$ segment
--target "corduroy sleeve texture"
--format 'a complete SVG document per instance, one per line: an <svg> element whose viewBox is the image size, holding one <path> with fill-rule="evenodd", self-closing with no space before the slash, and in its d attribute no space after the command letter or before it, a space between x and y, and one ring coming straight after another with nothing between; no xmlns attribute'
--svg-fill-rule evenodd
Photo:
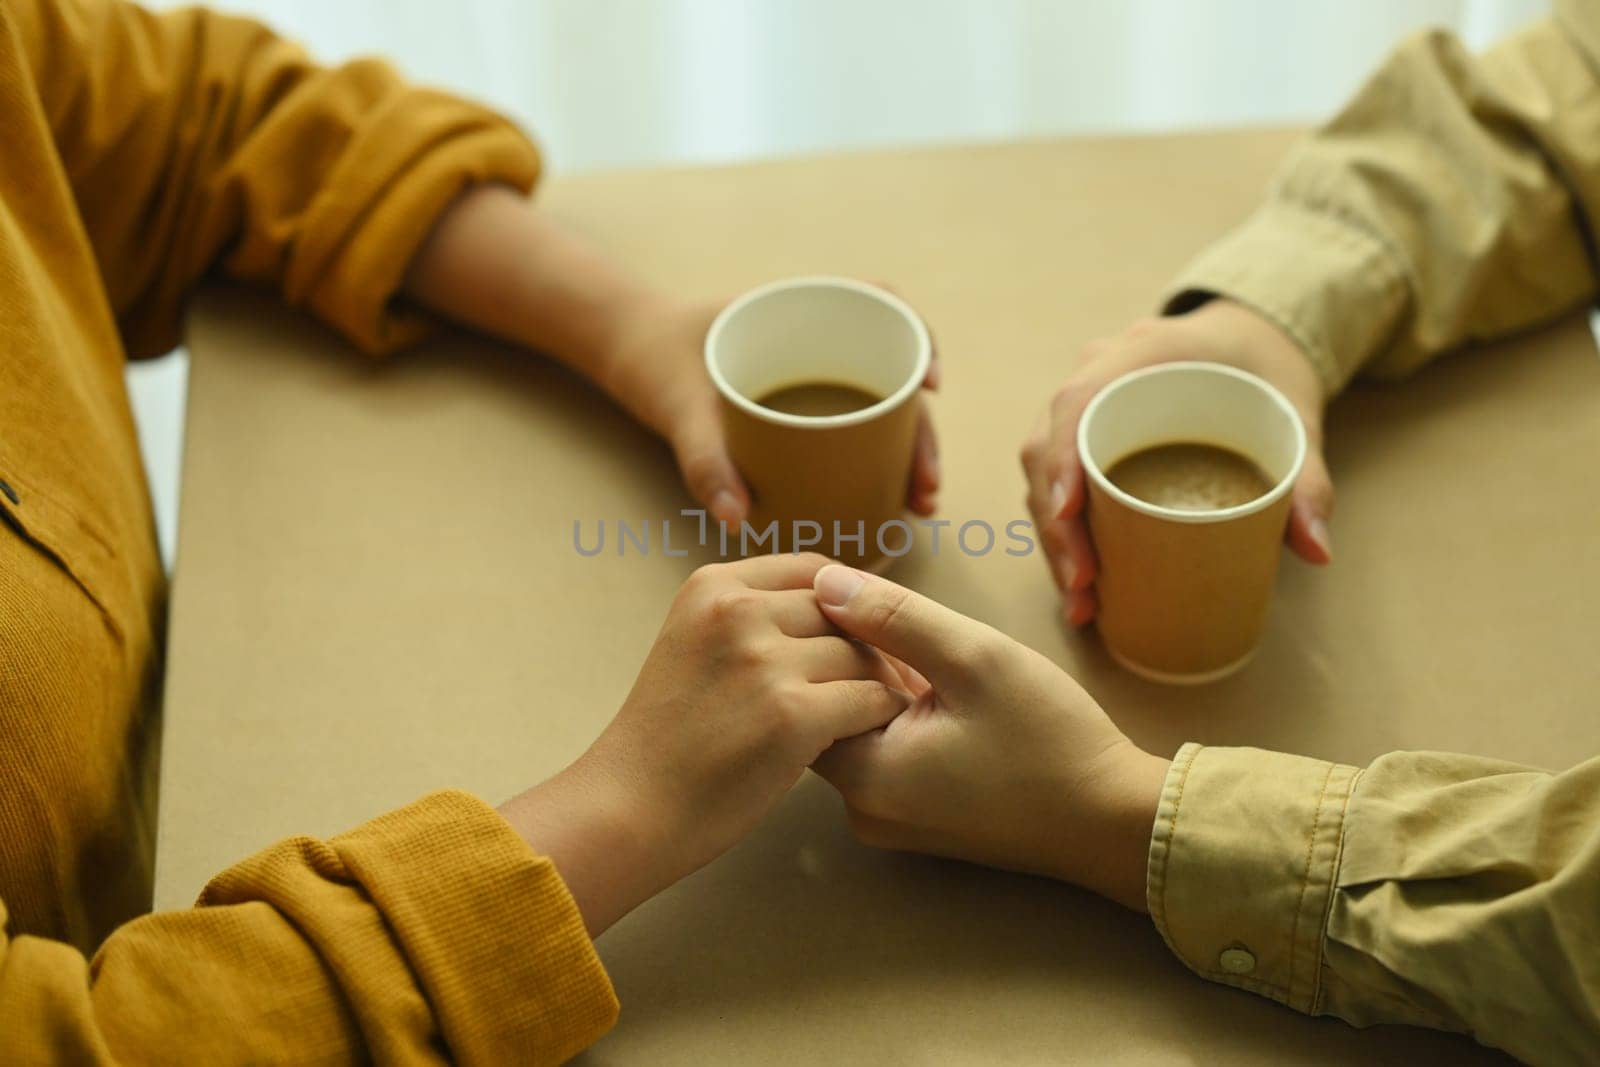
<svg viewBox="0 0 1600 1067"><path fill-rule="evenodd" d="M13 0L40 97L131 357L160 354L178 343L183 298L207 271L218 266L233 277L273 285L291 305L308 308L367 352L385 352L415 340L427 329L423 315L393 300L409 263L446 205L473 182L499 182L529 191L539 175L540 157L529 139L496 113L444 93L409 85L381 60L363 59L326 69L257 22L195 8L156 14L120 0Z"/></svg>
<svg viewBox="0 0 1600 1067"><path fill-rule="evenodd" d="M287 839L214 878L193 910L152 915L127 923L106 940L91 963L67 945L24 936L0 945L0 1042L8 1063L96 1063L378 1062L494 1064L562 1062L601 1036L614 1022L618 1006L575 905L549 860L537 857L493 810L467 794L442 791L332 839Z"/></svg>

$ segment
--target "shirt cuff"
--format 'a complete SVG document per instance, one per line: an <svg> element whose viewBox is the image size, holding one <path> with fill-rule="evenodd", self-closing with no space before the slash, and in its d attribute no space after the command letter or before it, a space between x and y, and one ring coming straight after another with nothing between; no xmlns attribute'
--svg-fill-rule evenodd
<svg viewBox="0 0 1600 1067"><path fill-rule="evenodd" d="M1206 748L1190 742L1180 749L1165 780L1149 853L1147 900L1149 912L1166 943L1185 965L1204 978L1267 996L1304 1013L1319 1010L1325 932L1340 860L1346 810L1359 770L1352 766L1249 748Z"/></svg>
<svg viewBox="0 0 1600 1067"><path fill-rule="evenodd" d="M383 915L434 1012L444 1038L453 1049L472 1049L479 1063L525 1063L531 1049L558 1062L571 1057L610 1030L618 1015L618 1002L570 893L549 859L537 856L495 811L478 798L462 792L438 792L332 839L328 842Z"/></svg>
<svg viewBox="0 0 1600 1067"><path fill-rule="evenodd" d="M1403 316L1410 292L1400 265L1380 238L1345 219L1291 201L1273 200L1190 263L1169 287L1162 313L1179 315L1219 295L1247 305L1276 324L1294 339L1313 364L1329 396L1341 390L1368 359L1389 342Z"/></svg>
<svg viewBox="0 0 1600 1067"><path fill-rule="evenodd" d="M484 108L429 89L408 89L380 102L380 111L363 122L358 138L310 208L284 282L285 299L292 307L305 305L367 353L383 354L416 342L426 335L433 322L419 309L394 301L410 264L445 209L470 185L493 182L530 192L540 175L540 155L530 140L505 119Z"/></svg>

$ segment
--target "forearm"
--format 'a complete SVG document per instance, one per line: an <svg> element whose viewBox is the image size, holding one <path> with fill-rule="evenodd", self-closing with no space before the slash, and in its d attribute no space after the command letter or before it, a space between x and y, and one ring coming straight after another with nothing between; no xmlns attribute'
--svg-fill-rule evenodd
<svg viewBox="0 0 1600 1067"><path fill-rule="evenodd" d="M471 187L444 212L409 267L402 289L410 298L444 316L503 339L548 354L602 385L609 380L620 329L658 298L655 293L587 241L561 227L514 190L497 184Z"/></svg>

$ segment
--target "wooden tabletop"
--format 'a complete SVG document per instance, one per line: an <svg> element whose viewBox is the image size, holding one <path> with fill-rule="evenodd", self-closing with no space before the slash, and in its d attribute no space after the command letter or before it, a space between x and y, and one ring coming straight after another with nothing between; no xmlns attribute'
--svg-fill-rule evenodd
<svg viewBox="0 0 1600 1067"><path fill-rule="evenodd" d="M454 335L380 365L258 295L225 288L203 298L191 321L192 377L166 703L157 906L187 905L210 874L289 833L332 834L437 787L464 787L496 802L556 771L584 749L621 703L678 585L701 557L579 556L572 523L668 518L687 504L666 451L584 383L534 357ZM1184 741L1256 745L1360 763L1393 748L1444 748L1562 768L1599 750L1600 634L1600 360L1576 318L1489 349L1446 358L1402 386L1358 388L1333 407L1328 449L1339 490L1334 566L1319 572L1286 558L1264 648L1242 675L1194 691L1154 687L1116 669L1093 640L1058 625L1054 590L1039 559L922 552L899 565L895 577L1036 647L1075 673L1140 744L1167 754ZM1194 978L1169 953L1147 919L1060 884L932 859L874 852L851 841L833 791L808 776L746 843L621 921L598 944L624 1006L621 1024L585 1058L594 1064L1475 1062L1494 1058L1463 1039L1399 1028L1358 1031ZM1087 340L1148 313L1184 258L1248 213L1291 135L1266 131L1179 137L1033 142L553 180L540 196L545 210L595 237L640 272L687 294L729 294L781 275L830 272L891 281L927 317L944 355L946 388L936 404L945 475L943 518L1003 523L1025 515L1017 451L1027 427Z"/></svg>

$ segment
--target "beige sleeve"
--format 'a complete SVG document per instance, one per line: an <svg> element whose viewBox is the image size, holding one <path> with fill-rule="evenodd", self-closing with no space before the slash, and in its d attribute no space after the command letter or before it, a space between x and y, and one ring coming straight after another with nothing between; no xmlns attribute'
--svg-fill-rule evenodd
<svg viewBox="0 0 1600 1067"><path fill-rule="evenodd" d="M1405 374L1446 349L1520 330L1569 312L1595 297L1597 286L1592 222L1600 211L1600 83L1596 63L1600 0L1566 0L1555 14L1475 58L1447 33L1431 32L1404 42L1336 117L1297 146L1276 175L1267 200L1251 218L1198 256L1172 284L1166 310L1183 312L1220 293L1256 308L1293 336L1312 360L1331 395L1363 369L1381 377Z"/></svg>
<svg viewBox="0 0 1600 1067"><path fill-rule="evenodd" d="M1150 914L1171 949L1201 977L1271 997L1303 1013L1335 1015L1357 1025L1404 1023L1464 1032L1533 1063L1592 1063L1600 1044L1600 757L1558 775L1477 757L1425 752L1391 752L1366 769L1247 748L1205 748L1191 743L1180 750L1168 775L1152 839L1147 889Z"/></svg>

